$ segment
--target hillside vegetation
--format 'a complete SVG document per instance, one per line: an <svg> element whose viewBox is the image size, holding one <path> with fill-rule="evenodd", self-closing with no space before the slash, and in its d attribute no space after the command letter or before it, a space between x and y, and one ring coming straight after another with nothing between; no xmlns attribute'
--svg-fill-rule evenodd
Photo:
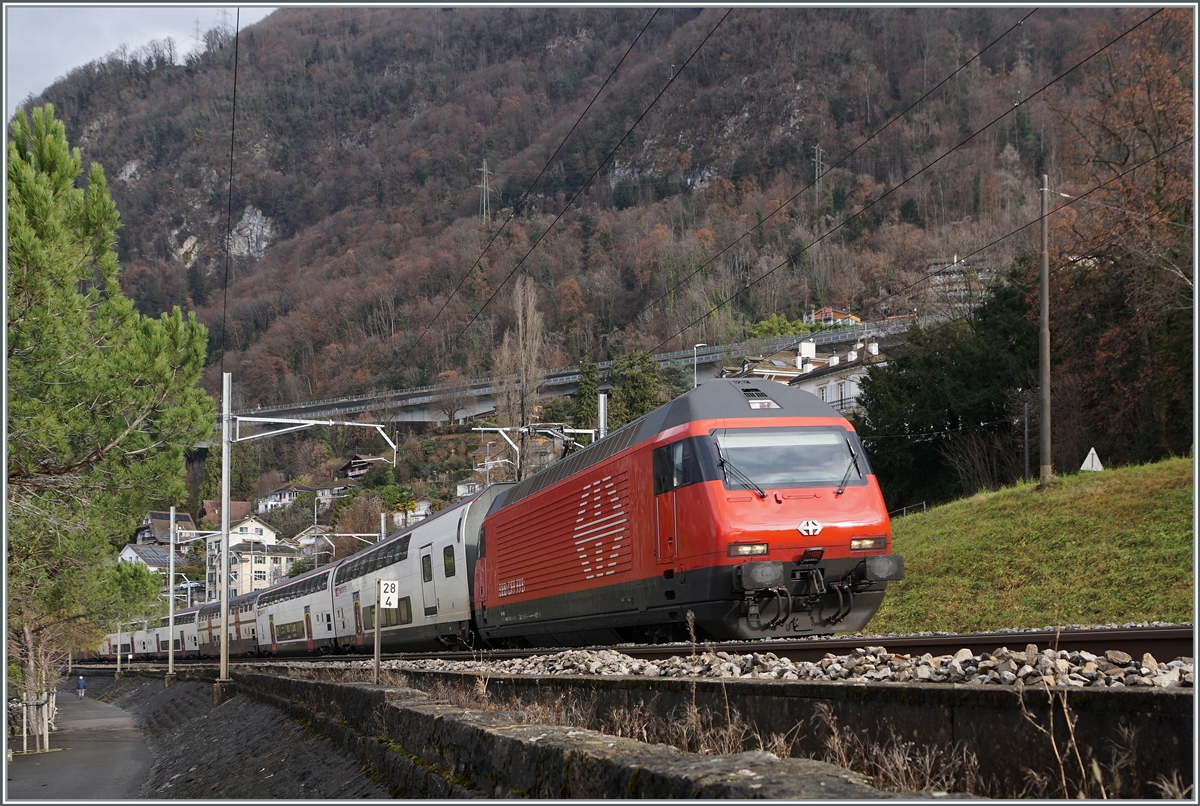
<svg viewBox="0 0 1200 806"><path fill-rule="evenodd" d="M1047 491L1038 491L1034 482L979 495L893 521L893 550L905 557L906 579L890 586L882 608L869 626L870 632L979 631L1016 627L1042 627L1055 624L1099 624L1138 621L1193 622L1193 461L1189 456L1146 465L1064 476Z"/></svg>
<svg viewBox="0 0 1200 806"><path fill-rule="evenodd" d="M73 72L33 102L52 102L86 161L103 163L123 219L118 246L125 290L148 315L176 305L197 311L213 337L206 389L219 390L221 369L233 372L238 406L305 400L427 383L447 369L478 377L495 371L493 350L514 318L505 292L514 267L534 279L551 338L542 360L551 367L638 350L737 340L758 320L833 304L872 317L911 313L923 287L908 288L934 262L974 253L972 269L992 272L1031 248L1033 231L1002 238L1035 218L1040 174L1075 192L1094 185L1086 156L1071 151L1093 90L1126 85L1095 65L1058 77L1146 16L1096 9L738 9L666 9L653 16L649 9L293 9L280 10L240 33L215 28L184 64L172 64L169 48L119 52ZM1119 60L1137 48L1170 56L1188 31L1186 22L1164 14L1122 41ZM1170 132L1154 141L1160 151L1178 144L1174 120L1142 125L1134 103L1127 125ZM234 51L239 62L231 223L228 219ZM488 165L492 221L480 220L484 161ZM619 68L573 134L567 135L618 64ZM1143 151L1124 143L1121 153L1139 162ZM817 154L824 174L812 188ZM1045 88L1035 103L1013 107Z"/></svg>
<svg viewBox="0 0 1200 806"><path fill-rule="evenodd" d="M234 410L490 376L533 377L536 370L731 341L829 304L868 319L918 319L935 326L883 346L894 377L872 378L861 428L891 505L941 500L1008 482L1025 403L1036 399L1035 339L1037 258L1042 176L1049 176L1055 387L1052 436L1062 470L1078 466L1090 446L1115 465L1151 461L1187 451L1192 441L1193 221L1193 19L1186 9L1100 8L333 8L282 8L241 32L215 27L184 57L169 41L118 51L75 70L24 106L52 103L87 168L102 165L122 220L115 244L122 290L151 318L177 305L210 329L202 387L215 397L224 372L232 373ZM342 453L298 441L255 451L261 477L301 478ZM562 420L564 404L522 397L521 406L496 413L500 425L524 425L540 403ZM1007 283L1006 304L986 311L980 304Z"/></svg>

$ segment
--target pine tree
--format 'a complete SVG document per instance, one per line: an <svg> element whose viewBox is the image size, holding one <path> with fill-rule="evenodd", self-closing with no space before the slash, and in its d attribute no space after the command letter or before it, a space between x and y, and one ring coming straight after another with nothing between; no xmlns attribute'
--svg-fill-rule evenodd
<svg viewBox="0 0 1200 806"><path fill-rule="evenodd" d="M659 366L647 350L621 356L614 361L610 370L610 376L613 380L612 400L609 411L610 430L614 430L667 402L667 393Z"/></svg>
<svg viewBox="0 0 1200 806"><path fill-rule="evenodd" d="M580 360L580 378L574 398L574 412L572 418L572 424L575 428L586 429L596 428L598 415L598 398L600 383L600 375L598 367L585 353Z"/></svg>
<svg viewBox="0 0 1200 806"><path fill-rule="evenodd" d="M8 229L7 328L8 430L8 632L10 648L20 655L30 680L55 667L72 642L88 640L88 628L99 635L116 620L145 614L157 597L141 579L115 587L109 570L118 545L124 542L146 510L186 501L184 450L210 436L215 406L196 385L204 363L207 332L191 315L185 318L178 308L156 320L140 316L121 292L113 244L120 219L100 165L93 163L84 188L74 186L83 166L78 149L70 149L63 126L49 105L33 110L32 122L19 110L11 128L7 172Z"/></svg>

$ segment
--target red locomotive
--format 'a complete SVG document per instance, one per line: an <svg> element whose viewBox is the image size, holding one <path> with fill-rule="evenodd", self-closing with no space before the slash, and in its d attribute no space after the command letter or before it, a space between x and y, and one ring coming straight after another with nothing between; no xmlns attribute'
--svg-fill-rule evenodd
<svg viewBox="0 0 1200 806"><path fill-rule="evenodd" d="M708 382L498 495L482 525L474 581L474 613L478 632L489 646L582 645L645 640L749 639L861 630L880 606L887 581L903 578L903 558L891 554L890 524L881 492L850 422L812 395L778 383L721 379Z"/></svg>

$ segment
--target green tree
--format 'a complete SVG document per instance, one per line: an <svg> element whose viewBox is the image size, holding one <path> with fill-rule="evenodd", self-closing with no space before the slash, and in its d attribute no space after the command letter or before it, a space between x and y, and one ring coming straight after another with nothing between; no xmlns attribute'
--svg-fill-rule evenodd
<svg viewBox="0 0 1200 806"><path fill-rule="evenodd" d="M410 487L406 485L399 487L398 494L391 500L385 498L385 503L393 510L401 513L405 515L405 521L407 524L407 516L416 509L416 499Z"/></svg>
<svg viewBox="0 0 1200 806"><path fill-rule="evenodd" d="M31 681L53 668L84 625L101 630L114 615L124 617L149 606L158 589L132 581L115 592L109 575L135 572L111 569L117 545L124 542L146 510L186 502L184 451L211 435L215 406L196 385L203 367L207 333L191 313L185 318L178 308L156 320L139 315L121 292L113 243L120 220L100 165L93 163L84 187L74 186L83 166L78 149L69 148L64 127L49 105L34 110L31 122L20 110L11 126L7 168L8 234L7 258L8 488L7 623L10 653L19 657Z"/></svg>
<svg viewBox="0 0 1200 806"><path fill-rule="evenodd" d="M889 349L888 363L871 367L862 383L861 408L853 417L889 506L942 501L1014 479L1023 469L1021 448L1013 428L1014 414L1033 391L1037 364L1037 329L1029 315L1031 273L1028 266L1017 269L993 289L985 302L972 316L909 331L904 342Z"/></svg>
<svg viewBox="0 0 1200 806"><path fill-rule="evenodd" d="M259 470L254 445L234 443L232 447L230 467L230 500L247 501L254 499L259 481ZM221 441L220 430L216 429L209 440L210 447L207 453L203 469L203 478L199 490L199 499L204 500L219 500L221 493L220 488L222 471L221 464Z"/></svg>
<svg viewBox="0 0 1200 806"><path fill-rule="evenodd" d="M263 516L266 522L282 537L291 537L295 535L314 524L314 516L316 497L314 492L298 493L292 503L287 506L275 509Z"/></svg>
<svg viewBox="0 0 1200 806"><path fill-rule="evenodd" d="M623 355L613 361L609 373L613 386L609 411L609 429L614 430L665 403L668 398L660 367L647 350Z"/></svg>
<svg viewBox="0 0 1200 806"><path fill-rule="evenodd" d="M770 317L748 326L747 334L750 339L768 339L788 335L808 333L823 329L823 326L806 324L802 319L791 321L784 315L780 313L775 313Z"/></svg>
<svg viewBox="0 0 1200 806"><path fill-rule="evenodd" d="M600 374L597 366L585 353L580 360L580 379L574 397L574 412L571 424L576 428L589 429L597 427L598 407L597 402L600 384Z"/></svg>
<svg viewBox="0 0 1200 806"><path fill-rule="evenodd" d="M574 422L575 412L575 402L570 396L560 396L544 400L540 408L539 420L544 423L564 423L569 424Z"/></svg>

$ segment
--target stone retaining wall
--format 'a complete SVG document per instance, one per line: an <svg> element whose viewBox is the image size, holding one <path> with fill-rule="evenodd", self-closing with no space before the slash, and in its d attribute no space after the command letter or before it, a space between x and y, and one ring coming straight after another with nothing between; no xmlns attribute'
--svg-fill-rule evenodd
<svg viewBox="0 0 1200 806"><path fill-rule="evenodd" d="M1017 794L1030 771L1060 779L1055 747L1035 725L1053 726L1058 753L1071 760L1065 715L1070 714L1083 763L1111 767L1114 750L1130 757L1119 788L1106 781L1108 797L1158 797L1154 781L1176 777L1183 787L1193 783L1193 700L1191 690L1028 689L1022 703L1015 688L906 684L875 685L757 680L734 681L595 677L533 677L492 675L483 679L491 703L581 698L600 713L643 706L661 715L693 707L718 715L734 711L762 736L789 733L798 755L822 756L829 726L819 713L826 708L841 729L873 743L894 737L919 747L946 749L958 743L979 757L981 777L1011 783L1006 795ZM263 673L233 671L236 692L270 706L329 739L338 753L369 763L372 778L396 798L532 797L543 798L888 798L863 776L822 762L753 752L719 756L689 754L665 745L651 745L584 729L527 724L513 712L459 708L415 688L304 680ZM406 685L432 690L440 684L474 692L481 678L476 673L404 671ZM1077 765L1066 764L1065 773L1074 780ZM904 798L934 795L906 792Z"/></svg>
<svg viewBox="0 0 1200 806"><path fill-rule="evenodd" d="M797 754L822 757L829 731L818 710L826 706L842 730L849 730L867 742L882 744L894 736L917 746L944 749L958 743L978 757L980 777L1011 785L1005 796L1017 795L1029 770L1057 781L1063 773L1048 735L1034 726L1052 727L1057 750L1070 761L1067 715L1074 721L1074 733L1084 765L1090 770L1093 758L1105 771L1113 766L1114 752L1128 756L1128 765L1121 773L1123 791L1108 791L1109 797L1160 797L1152 782L1178 775L1185 786L1193 783L1194 697L1191 689L1162 689L1024 688L953 685L826 683L804 681L647 679L634 677L489 676L485 681L491 699L573 696L595 698L596 711L630 709L643 702L662 715L692 706L720 715L731 708L762 735L790 734ZM403 671L409 682L425 689L440 683L473 690L479 674ZM1063 765L1073 788L1078 786L1078 762Z"/></svg>
<svg viewBox="0 0 1200 806"><path fill-rule="evenodd" d="M582 729L521 724L511 713L469 710L432 700L428 694L413 689L350 683L338 684L284 678L271 675L232 672L239 691L309 721L334 738L340 747L365 759L408 797L450 798L491 797L572 798L838 798L877 799L891 796L870 786L865 777L830 764L804 759L782 759L762 751L720 756L693 755L665 745L650 745Z"/></svg>

